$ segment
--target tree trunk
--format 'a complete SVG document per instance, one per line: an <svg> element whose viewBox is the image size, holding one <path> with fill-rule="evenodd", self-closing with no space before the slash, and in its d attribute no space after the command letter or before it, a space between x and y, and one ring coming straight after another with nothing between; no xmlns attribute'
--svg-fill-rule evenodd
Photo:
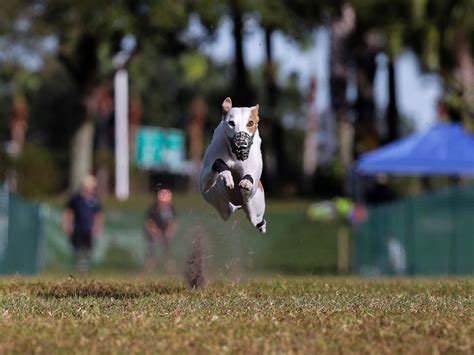
<svg viewBox="0 0 474 355"><path fill-rule="evenodd" d="M266 152L274 156L276 164L276 171L274 171L272 175L277 175L280 179L284 179L288 174L286 161L287 163L285 148L285 133L277 113L278 97L278 87L276 81L276 66L273 59L273 53L272 38L274 31L271 27L265 27L265 51L266 55L265 74L266 108L265 106L265 118L271 125L271 150ZM274 181L274 176L269 177Z"/></svg>
<svg viewBox="0 0 474 355"><path fill-rule="evenodd" d="M355 125L354 152L353 156L356 160L362 154L376 148L379 144L379 137L377 129L376 118L374 95L374 82L376 70L376 57L379 47L378 33L371 31L366 31L359 27L356 37L355 58L356 62L357 84L357 92L356 111L357 113Z"/></svg>
<svg viewBox="0 0 474 355"><path fill-rule="evenodd" d="M309 193L313 192L313 177L318 164L318 143L317 139L318 123L317 115L315 106L317 90L317 83L316 78L313 77L310 82L309 90L306 101L306 128L304 140L303 163L303 190L305 193Z"/></svg>
<svg viewBox="0 0 474 355"><path fill-rule="evenodd" d="M82 178L87 175L92 173L93 167L93 148L94 126L93 120L94 112L94 90L97 83L98 61L98 39L92 34L86 32L82 34L74 53L69 57L60 52L58 58L69 73L77 89L80 102L83 108L83 121L79 129L75 134L71 144L70 188L74 189L78 187Z"/></svg>
<svg viewBox="0 0 474 355"><path fill-rule="evenodd" d="M93 165L93 148L94 126L93 122L90 120L86 120L76 132L73 137L71 145L71 155L70 180L70 184L71 190L76 190L80 185L82 180L86 175L91 174Z"/></svg>
<svg viewBox="0 0 474 355"><path fill-rule="evenodd" d="M461 83L462 93L462 98L465 103L465 108L470 114L472 119L472 113L474 110L474 60L472 54L471 44L469 41L469 36L464 28L460 28L456 31L455 38L455 43L454 47L455 53L455 63L456 67L454 71L454 76L457 82ZM470 124L473 124L471 120Z"/></svg>
<svg viewBox="0 0 474 355"><path fill-rule="evenodd" d="M189 191L196 191L198 186L199 174L203 152L204 138L204 125L206 120L208 109L206 102L202 96L196 94L191 103L189 120L186 129L188 136L189 144L188 155L192 165L192 170L189 182Z"/></svg>
<svg viewBox="0 0 474 355"><path fill-rule="evenodd" d="M350 39L355 27L355 12L351 5L343 4L341 11L341 16L333 21L330 26L331 30L330 48L331 52L330 69L330 78L331 108L336 120L339 152L339 158L345 167L349 165L352 159L352 141L353 137L351 124L348 119L348 104L346 98L346 92L348 80L350 51Z"/></svg>
<svg viewBox="0 0 474 355"><path fill-rule="evenodd" d="M396 80L394 60L393 56L389 56L388 63L388 81L389 101L387 109L387 143L397 140L400 136L399 118L398 107L396 92Z"/></svg>
<svg viewBox="0 0 474 355"><path fill-rule="evenodd" d="M243 30L242 11L240 5L239 0L231 0L231 17L233 22L234 52L235 59L234 62L235 67L234 74L234 78L232 88L232 99L235 106L249 106L252 98L248 81L247 72L244 59L243 46Z"/></svg>

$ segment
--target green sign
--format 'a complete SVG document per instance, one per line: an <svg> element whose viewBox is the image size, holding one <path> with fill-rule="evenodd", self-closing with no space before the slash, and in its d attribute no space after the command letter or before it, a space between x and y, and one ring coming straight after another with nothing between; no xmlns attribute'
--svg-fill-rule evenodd
<svg viewBox="0 0 474 355"><path fill-rule="evenodd" d="M136 137L136 162L137 166L144 169L157 170L164 170L173 172L182 171L185 165L185 137L183 131L176 129L167 129L152 127L142 127L137 130Z"/></svg>

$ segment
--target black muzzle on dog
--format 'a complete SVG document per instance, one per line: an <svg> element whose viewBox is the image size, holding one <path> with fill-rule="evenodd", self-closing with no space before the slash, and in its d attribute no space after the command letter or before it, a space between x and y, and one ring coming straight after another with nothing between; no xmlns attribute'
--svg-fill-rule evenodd
<svg viewBox="0 0 474 355"><path fill-rule="evenodd" d="M232 151L236 155L237 159L242 161L246 160L249 156L251 146L253 142L254 135L251 136L247 133L242 131L237 133L232 137L228 137Z"/></svg>

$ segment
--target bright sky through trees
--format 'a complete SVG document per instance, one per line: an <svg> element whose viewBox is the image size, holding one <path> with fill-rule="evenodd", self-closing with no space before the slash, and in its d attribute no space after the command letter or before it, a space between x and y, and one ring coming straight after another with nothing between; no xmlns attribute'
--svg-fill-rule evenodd
<svg viewBox="0 0 474 355"><path fill-rule="evenodd" d="M414 121L416 129L425 129L435 122L436 116L436 103L441 93L442 87L439 79L436 75L421 73L416 56L409 51L405 51L397 60L396 67L398 82L397 91L401 114ZM314 47L304 50L299 49L295 43L281 34L275 35L275 57L281 67L280 78L284 78L292 72L298 72L300 79L300 85L303 89L307 87L311 75L316 75L319 83L317 104L319 112L327 109L329 105L329 34L327 30L321 27L314 33ZM216 41L202 46L202 50L219 62L229 62L233 60L232 25L229 20L224 20L217 33ZM245 59L250 68L263 62L265 54L263 45L264 33L258 26L248 26L252 28L245 37ZM379 109L385 109L388 103L387 72L385 55L381 54L378 59L380 65L376 75L375 84L375 99ZM199 24L195 23L190 26L191 31L199 31ZM348 91L348 95L353 96L355 88L353 84Z"/></svg>

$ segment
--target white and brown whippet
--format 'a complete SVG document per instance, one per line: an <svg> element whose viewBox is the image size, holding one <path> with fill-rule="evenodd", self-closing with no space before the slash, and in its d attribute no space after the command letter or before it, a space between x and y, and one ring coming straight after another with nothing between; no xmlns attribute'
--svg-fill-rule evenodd
<svg viewBox="0 0 474 355"><path fill-rule="evenodd" d="M251 224L258 228L262 233L266 233L266 222L264 218L265 206L264 190L260 180L263 167L261 149L261 140L258 129L259 117L258 112L259 106L247 107L232 107L232 102L230 98L226 98L222 105L223 110L222 119L214 132L212 140L205 153L200 174L199 185L200 190L205 199L215 208L224 220L228 220L233 213L240 208L244 210Z"/></svg>

